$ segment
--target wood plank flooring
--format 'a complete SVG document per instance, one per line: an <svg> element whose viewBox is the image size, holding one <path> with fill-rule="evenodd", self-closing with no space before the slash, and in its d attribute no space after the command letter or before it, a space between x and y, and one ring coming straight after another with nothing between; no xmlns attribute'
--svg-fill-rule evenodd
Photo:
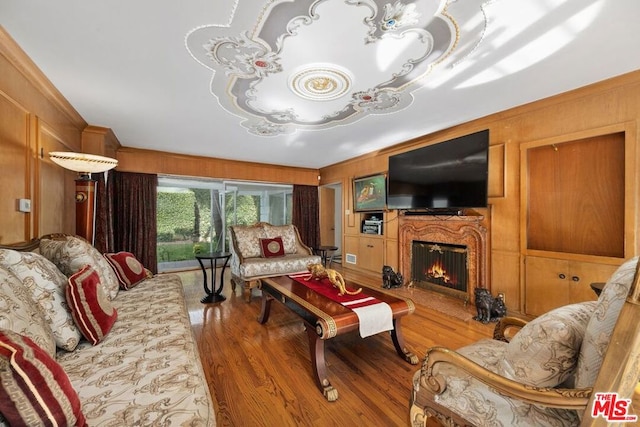
<svg viewBox="0 0 640 427"><path fill-rule="evenodd" d="M280 304L273 303L269 321L263 326L256 321L260 311L260 290L255 290L250 304L244 300L239 289L232 293L227 269L223 293L228 300L217 304L203 304L199 301L204 295L201 270L179 272L184 285L192 326L197 339L201 358L216 408L218 426L349 426L353 425L408 426L408 410L413 374L421 367L404 362L396 353L388 332L361 340L357 332L328 340L325 345L327 367L331 383L340 393L336 402L327 402L314 384L307 338L302 321ZM416 312L401 321L406 345L422 360L428 347L439 345L456 348L492 335L493 325L485 325L472 320L463 321L419 304L416 297ZM355 278L359 283L373 287L381 287L377 280L364 277ZM459 309L461 301L451 300L452 307ZM427 290L423 296L430 297Z"/></svg>

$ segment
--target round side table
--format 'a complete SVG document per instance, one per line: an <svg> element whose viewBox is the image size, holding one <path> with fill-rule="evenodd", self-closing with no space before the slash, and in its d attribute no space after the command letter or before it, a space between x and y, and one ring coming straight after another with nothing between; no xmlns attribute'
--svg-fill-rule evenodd
<svg viewBox="0 0 640 427"><path fill-rule="evenodd" d="M205 253L197 254L196 257L202 269L204 277L203 284L206 295L201 299L201 303L210 303L221 302L227 299L221 294L224 283L224 273L232 253L226 252L213 252L211 253ZM216 266L218 258L219 259L224 261L220 274L220 285L216 290ZM209 289L206 268L203 260L209 260L211 271L211 289Z"/></svg>
<svg viewBox="0 0 640 427"><path fill-rule="evenodd" d="M329 260L329 267L331 267L333 258L333 252L338 250L338 246L319 246L314 249L315 253L320 256L322 260L322 263L326 268L327 264L327 260Z"/></svg>

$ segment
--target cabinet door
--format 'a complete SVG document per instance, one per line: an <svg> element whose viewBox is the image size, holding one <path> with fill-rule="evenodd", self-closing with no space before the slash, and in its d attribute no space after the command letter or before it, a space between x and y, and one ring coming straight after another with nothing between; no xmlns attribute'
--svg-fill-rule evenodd
<svg viewBox="0 0 640 427"><path fill-rule="evenodd" d="M571 283L571 287L570 299L572 303L577 302L594 300L598 298L590 285L595 282L605 282L611 277L618 267L615 265L599 264L595 263L571 261L570 266L571 277L569 277Z"/></svg>
<svg viewBox="0 0 640 427"><path fill-rule="evenodd" d="M606 282L618 266L604 264L538 257L527 257L525 268L526 281L525 296L525 310L526 314L538 316L558 307L569 304L598 299L595 293L589 285L594 282Z"/></svg>
<svg viewBox="0 0 640 427"><path fill-rule="evenodd" d="M525 267L525 310L526 314L537 316L545 313L557 307L569 304L570 298L570 279L568 276L569 262L564 260L536 257L527 257Z"/></svg>
<svg viewBox="0 0 640 427"><path fill-rule="evenodd" d="M382 271L382 268L384 260L384 250L383 246L384 242L383 239L377 238L367 238L361 237L360 240L359 250L358 265L362 268L373 271Z"/></svg>

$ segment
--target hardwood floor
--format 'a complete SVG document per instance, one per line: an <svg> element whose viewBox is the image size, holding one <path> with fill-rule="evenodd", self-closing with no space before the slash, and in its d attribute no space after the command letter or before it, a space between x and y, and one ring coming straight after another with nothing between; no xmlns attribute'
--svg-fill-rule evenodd
<svg viewBox="0 0 640 427"><path fill-rule="evenodd" d="M260 290L255 290L250 304L244 300L239 289L232 293L227 270L223 293L227 300L217 304L203 304L199 301L204 295L201 270L179 272L184 285L191 321L214 402L219 426L343 426L353 425L407 426L409 401L413 374L421 367L404 362L395 351L389 334L385 333L363 339L356 333L336 337L326 342L326 361L331 383L340 393L336 402L327 402L314 383L306 333L300 318L280 304L273 303L270 319L264 326L256 322L260 309ZM416 297L416 312L401 321L406 345L422 360L428 347L439 345L456 348L492 335L493 327L471 320L464 321L419 304ZM355 276L360 284L379 287L375 280ZM452 306L463 304L455 300Z"/></svg>

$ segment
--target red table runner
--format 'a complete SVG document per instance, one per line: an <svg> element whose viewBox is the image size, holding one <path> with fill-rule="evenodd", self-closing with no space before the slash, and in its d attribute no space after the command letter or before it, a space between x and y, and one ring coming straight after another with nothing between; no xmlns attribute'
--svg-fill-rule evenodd
<svg viewBox="0 0 640 427"><path fill-rule="evenodd" d="M364 337L374 335L380 332L393 329L392 311L390 306L386 303L368 295L363 291L355 295L340 295L338 289L330 282L328 278L320 279L306 279L310 276L310 272L302 272L289 275L289 277L297 282L306 286L315 292L328 298L354 311L359 319L360 336ZM347 289L353 292L357 289Z"/></svg>

